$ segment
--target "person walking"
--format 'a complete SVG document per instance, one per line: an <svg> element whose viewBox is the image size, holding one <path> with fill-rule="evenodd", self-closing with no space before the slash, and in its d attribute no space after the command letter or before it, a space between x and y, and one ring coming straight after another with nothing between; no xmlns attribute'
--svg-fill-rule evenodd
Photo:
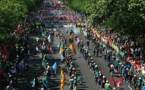
<svg viewBox="0 0 145 90"><path fill-rule="evenodd" d="M112 89L108 80L107 80L105 84L105 90L112 90Z"/></svg>
<svg viewBox="0 0 145 90"><path fill-rule="evenodd" d="M89 39L88 41L87 39L87 46L89 50L90 43Z"/></svg>
<svg viewBox="0 0 145 90"><path fill-rule="evenodd" d="M75 74L73 82L73 90L77 90L77 78Z"/></svg>
<svg viewBox="0 0 145 90"><path fill-rule="evenodd" d="M37 77L36 75L31 83L32 83L32 88L34 88L36 90L37 90L37 89L39 86L39 82Z"/></svg>
<svg viewBox="0 0 145 90"><path fill-rule="evenodd" d="M135 90L141 90L141 89L143 82L141 77L139 77L137 81L137 89Z"/></svg>
<svg viewBox="0 0 145 90"><path fill-rule="evenodd" d="M74 75L72 75L69 80L69 89L72 90L73 90L73 82L74 78L73 80Z"/></svg>

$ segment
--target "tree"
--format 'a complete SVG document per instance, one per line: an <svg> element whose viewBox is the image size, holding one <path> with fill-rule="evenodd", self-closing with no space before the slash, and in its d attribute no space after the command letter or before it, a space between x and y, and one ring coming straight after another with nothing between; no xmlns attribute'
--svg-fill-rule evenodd
<svg viewBox="0 0 145 90"><path fill-rule="evenodd" d="M17 25L22 23L27 15L28 12L33 10L39 5L42 0L0 0L0 40L2 40L2 41L9 37L11 32L12 32L16 29Z"/></svg>
<svg viewBox="0 0 145 90"><path fill-rule="evenodd" d="M102 25L102 24L109 28L111 28L115 31L117 32L126 34L136 36L144 35L145 33L145 0L87 0L81 1L83 0L69 0L70 2L71 7L76 8L74 9L80 11L85 12L90 22L93 26L98 25ZM87 3L84 3L85 2Z"/></svg>
<svg viewBox="0 0 145 90"><path fill-rule="evenodd" d="M18 23L21 23L24 17L25 17L25 13L27 12L26 6L21 4L23 3L21 2L20 2L17 0L1 0L0 3L0 20L1 18L0 23L0 32L1 36L5 36L3 38L7 37L8 35L9 37L9 33L14 31Z"/></svg>

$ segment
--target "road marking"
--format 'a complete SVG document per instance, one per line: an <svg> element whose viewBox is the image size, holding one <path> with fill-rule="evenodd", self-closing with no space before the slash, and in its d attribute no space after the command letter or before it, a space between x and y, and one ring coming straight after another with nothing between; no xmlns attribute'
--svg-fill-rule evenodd
<svg viewBox="0 0 145 90"><path fill-rule="evenodd" d="M130 85L127 86L130 88L128 89L133 90L130 86Z"/></svg>

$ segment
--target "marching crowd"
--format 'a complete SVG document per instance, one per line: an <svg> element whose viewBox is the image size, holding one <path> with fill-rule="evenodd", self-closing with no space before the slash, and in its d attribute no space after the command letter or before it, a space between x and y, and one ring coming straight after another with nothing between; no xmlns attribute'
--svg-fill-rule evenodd
<svg viewBox="0 0 145 90"><path fill-rule="evenodd" d="M104 59L108 64L109 70L110 68L110 73L112 76L116 75L123 76L122 80L121 78L120 81L121 83L119 84L123 84L124 79L125 81L130 83L133 88L135 88L135 90L141 90L141 89L144 85L145 84L144 77L142 76L138 73L136 71L134 67L127 59L127 57L132 56L135 58L138 57L142 57L140 52L141 52L140 50L136 50L136 51L131 50L132 52L133 53L127 52L126 54L126 58L125 56L123 57L115 52L115 50L114 50L110 47L104 44L103 43L100 39L93 36L91 32L88 32L89 35L88 35L87 39L89 39L87 42L87 47L82 48L81 50L83 50L84 54L86 57L87 59L89 55L90 57L89 47L88 49L90 42L89 40L92 40L94 44L95 44L93 54L95 54L91 56L102 56ZM117 87L118 87L118 85L114 85ZM132 45L132 47L130 49L134 47ZM92 62L93 64L93 61Z"/></svg>
<svg viewBox="0 0 145 90"><path fill-rule="evenodd" d="M66 80L67 75L69 79L69 89L72 90L77 90L78 85L81 84L82 80L82 75L80 70L79 69L79 65L77 65L73 59L73 54L77 53L74 43L77 44L86 61L87 62L91 72L93 72L96 83L100 88L102 90L113 90L115 86L117 88L118 88L126 82L130 84L135 90L141 90L145 83L144 77L139 73L130 61L133 60L136 64L141 63L144 57L143 56L142 49L137 42L127 37L116 34L110 31L109 30L103 33L101 33L101 35L109 38L112 42L116 42L120 49L125 52L124 56L122 56L116 53L110 46L106 45L98 38L96 38L92 32L88 31L87 34L86 43L80 38L76 36L72 36L75 34L71 31L69 34L69 38L68 38L59 32L57 32L54 30L46 30L44 23L39 19L41 18L37 16L30 24L30 27L33 31L23 33L20 37L17 44L13 47L15 47L13 51L14 55L13 56L14 60L10 63L1 61L1 67L4 67L6 64L5 73L1 72L0 71L0 76L1 78L5 78L7 79L2 81L5 82L0 87L4 87L5 90L16 90L17 80L17 76L22 75L26 72L29 71L30 67L29 57L33 55L34 54L41 54L41 58L42 70L40 73L36 73L31 83L28 81L29 84L32 89L36 90L41 87L41 90L46 90L50 89L50 87L51 83L55 81L54 78L56 78L59 71L60 71L60 89L63 90L65 86ZM103 74L101 70L102 70L97 64L95 60L96 57L103 57L103 58L107 64L110 74L112 77L116 76L120 78L118 82L114 80L113 85L110 82L107 77ZM55 62L51 65L48 59L48 54L54 54L58 52L56 51L60 51L60 54L61 62ZM58 38L60 41L57 48L53 48L53 46L54 38ZM32 34L36 34L34 35L38 36L43 38L35 38L35 40L33 40L29 37ZM90 45L91 41L94 43L93 54L90 51ZM3 56L0 52L0 58L5 58L5 56ZM64 64L65 66L66 67L62 67L58 64ZM68 47L69 44L71 44L71 47ZM3 50L5 54L5 52L7 50Z"/></svg>
<svg viewBox="0 0 145 90"><path fill-rule="evenodd" d="M6 87L7 89L5 90L9 90L9 88L15 87L16 81L15 83L14 77L19 73L21 73L28 70L29 68L28 62L29 64L28 58L32 52L39 53L43 54L42 55L42 65L45 70L44 69L42 77L43 76L42 80L39 81L40 78L37 76L35 76L32 82L32 88L37 88L39 87L38 83L41 82L40 86L41 86L46 89L44 89L44 90L48 89L49 85L48 83L52 81L51 78L52 75L56 75L57 69L56 71L57 63L54 63L54 65L50 66L47 59L47 54L51 54L55 52L55 49L52 48L52 45L53 39L55 36L59 38L60 38L62 45L60 45L60 48L63 48L62 60L61 61L66 63L68 75L70 79L69 78L70 87L69 85L70 90L76 90L78 82L81 83L81 77L80 73L77 73L77 68L72 59L72 55L70 53L68 54L66 46L67 46L67 42L66 38L62 35L55 35L53 29L52 31L46 32L45 31L45 35L44 35L44 31L40 32L42 33L36 32L37 34L41 34L42 36L49 36L42 39L36 39L36 43L35 50L30 50L32 46L30 46L30 39L27 34L24 34L21 38L19 42L19 46L18 44L16 48L17 56L17 61L15 65L10 66L8 70L9 82L7 86ZM115 53L115 51L110 48L102 43L98 38L96 39L90 35L91 36L88 35L86 46L83 42L83 41L77 39L77 36L76 39L76 43L78 40L78 46L80 49L80 51L84 56L87 61L88 65L89 66L91 71L94 73L94 77L96 81L96 82L100 87L101 89L106 90L112 90L112 86L107 79L108 78L104 75L103 74L98 66L95 62L94 60L94 56L96 57L102 56L107 63L108 61L108 66L110 70L110 74L113 76L114 75L119 75L125 77L122 79L120 79L120 84L122 84L122 83L124 80L130 83L136 90L140 90L144 85L144 82L141 76L137 75L135 71L132 67L132 63L131 65L127 60L122 60L125 59ZM65 73L63 68L61 71L61 90L65 89L64 88L65 80ZM92 40L94 42L95 46L93 50L93 56L89 51L90 45L90 41L88 40ZM136 52L134 52L135 56L139 56L141 55ZM121 85L116 85L118 84L116 83L115 87L119 87ZM38 29L42 28L44 28L39 26Z"/></svg>
<svg viewBox="0 0 145 90"><path fill-rule="evenodd" d="M94 60L94 59L89 52L88 49L82 48L80 50L82 54L83 52L83 55L87 61L88 65L89 66L91 71L94 73L94 77L96 81L96 83L100 86L102 90L112 90L112 88L110 84L105 75L103 75L103 74L98 66Z"/></svg>

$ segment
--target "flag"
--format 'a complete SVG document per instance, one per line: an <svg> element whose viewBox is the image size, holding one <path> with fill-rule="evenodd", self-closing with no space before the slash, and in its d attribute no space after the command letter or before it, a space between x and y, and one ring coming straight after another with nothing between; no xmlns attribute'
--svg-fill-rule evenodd
<svg viewBox="0 0 145 90"><path fill-rule="evenodd" d="M145 90L145 86L143 86L142 90Z"/></svg>
<svg viewBox="0 0 145 90"><path fill-rule="evenodd" d="M141 64L140 60L136 60L134 64L134 66L137 71L141 70Z"/></svg>
<svg viewBox="0 0 145 90"><path fill-rule="evenodd" d="M58 68L57 67L57 63L55 62L52 67L54 69Z"/></svg>
<svg viewBox="0 0 145 90"><path fill-rule="evenodd" d="M60 75L61 73L61 79L64 80L65 78L64 71L62 69Z"/></svg>
<svg viewBox="0 0 145 90"><path fill-rule="evenodd" d="M65 76L64 72L61 68L61 74L60 72L61 75L60 85L61 84L60 86L61 90L64 90Z"/></svg>
<svg viewBox="0 0 145 90"><path fill-rule="evenodd" d="M59 54L62 54L64 50L63 48L60 48Z"/></svg>
<svg viewBox="0 0 145 90"><path fill-rule="evenodd" d="M51 36L49 34L48 38L47 38L50 43L51 41Z"/></svg>
<svg viewBox="0 0 145 90"><path fill-rule="evenodd" d="M69 47L71 50L73 54L77 54L76 45L72 43L72 44L69 45Z"/></svg>
<svg viewBox="0 0 145 90"><path fill-rule="evenodd" d="M60 43L60 49L59 54L62 54L64 50L64 44L62 43Z"/></svg>
<svg viewBox="0 0 145 90"><path fill-rule="evenodd" d="M121 87L123 85L124 79L122 76L121 79L120 77L117 81L116 79L116 85L117 87Z"/></svg>
<svg viewBox="0 0 145 90"><path fill-rule="evenodd" d="M57 63L55 62L52 67L52 70L53 68L55 75L56 73L57 67Z"/></svg>
<svg viewBox="0 0 145 90"><path fill-rule="evenodd" d="M123 82L119 80L117 82L116 80L116 85L117 87L121 87L123 84Z"/></svg>
<svg viewBox="0 0 145 90"><path fill-rule="evenodd" d="M64 57L61 53L60 56L61 61L65 60L64 59Z"/></svg>
<svg viewBox="0 0 145 90"><path fill-rule="evenodd" d="M35 77L32 82L30 83L32 83L32 87L35 87Z"/></svg>

